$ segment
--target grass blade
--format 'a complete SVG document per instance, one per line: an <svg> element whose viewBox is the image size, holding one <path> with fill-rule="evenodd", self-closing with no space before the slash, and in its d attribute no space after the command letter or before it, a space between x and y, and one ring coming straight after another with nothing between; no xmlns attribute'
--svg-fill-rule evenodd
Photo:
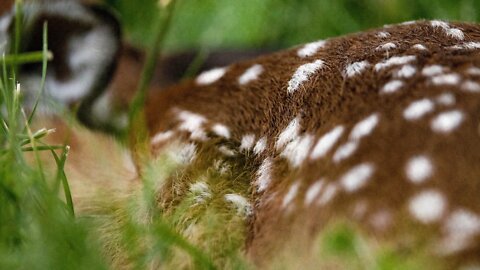
<svg viewBox="0 0 480 270"><path fill-rule="evenodd" d="M60 158L58 156L52 148L51 152L55 159L57 166L57 181L61 181L63 188L65 198L68 209L73 218L75 216L75 212L74 207L72 196L68 180L64 171L64 168L67 156L70 149L68 145L63 148L64 149Z"/></svg>
<svg viewBox="0 0 480 270"><path fill-rule="evenodd" d="M42 161L38 153L37 147L36 140L33 133L32 132L30 126L28 122L28 119L24 110L22 108L22 113L25 120L25 128L29 137L30 142L32 146L33 151L37 165L40 176L43 183L46 183L46 180L43 167Z"/></svg>
<svg viewBox="0 0 480 270"><path fill-rule="evenodd" d="M170 27L170 24L173 17L175 5L177 1L173 0L164 8L164 13L157 22L155 29L156 36L147 53L146 62L143 69L139 85L133 99L129 113L129 126L128 130L129 134L135 134L137 141L141 142L142 140L146 140L146 133L142 111L144 105L149 83L150 83L154 73L158 56L163 46L164 41ZM135 133L131 131L135 129Z"/></svg>
<svg viewBox="0 0 480 270"><path fill-rule="evenodd" d="M35 63L45 61L43 60L49 61L53 59L53 56L52 52L47 50L48 51L41 51L27 52L16 55L6 55L2 56L2 60L4 61L6 65L20 65L24 64Z"/></svg>
<svg viewBox="0 0 480 270"><path fill-rule="evenodd" d="M42 76L41 81L40 90L36 98L31 114L30 114L28 122L31 123L32 120L35 113L41 97L42 97L44 92L45 86L46 75L48 63L48 25L46 21L43 26L43 55L42 53L43 58L42 65Z"/></svg>

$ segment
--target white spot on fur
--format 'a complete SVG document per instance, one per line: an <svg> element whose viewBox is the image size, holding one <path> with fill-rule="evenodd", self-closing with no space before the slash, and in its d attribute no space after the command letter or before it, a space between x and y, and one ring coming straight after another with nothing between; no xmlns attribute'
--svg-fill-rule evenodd
<svg viewBox="0 0 480 270"><path fill-rule="evenodd" d="M197 149L196 150L196 145L192 143L187 143L189 144L184 144L180 145L180 147L172 156L174 160L178 163L183 164L187 164L191 163L194 159L195 158Z"/></svg>
<svg viewBox="0 0 480 270"><path fill-rule="evenodd" d="M434 111L434 103L429 99L425 98L425 99L418 100L411 103L403 112L403 117L407 120L413 121L416 120L420 119L424 116L430 112Z"/></svg>
<svg viewBox="0 0 480 270"><path fill-rule="evenodd" d="M212 127L212 131L217 135L221 137L228 138L226 139L230 138L230 131L228 127L222 124L218 124L218 123Z"/></svg>
<svg viewBox="0 0 480 270"><path fill-rule="evenodd" d="M207 135L203 129L199 129L191 132L190 137L190 138L194 140L205 141L208 139L207 136Z"/></svg>
<svg viewBox="0 0 480 270"><path fill-rule="evenodd" d="M424 182L433 175L433 166L429 158L423 155L419 155L412 158L408 161L405 170L407 176L412 183L419 184Z"/></svg>
<svg viewBox="0 0 480 270"><path fill-rule="evenodd" d="M317 159L325 156L328 152L335 144L344 132L344 127L342 126L338 126L323 135L318 141L313 150L310 156L311 159Z"/></svg>
<svg viewBox="0 0 480 270"><path fill-rule="evenodd" d="M448 74L442 74L432 77L431 80L434 85L458 85L461 79L459 75L455 73L450 73Z"/></svg>
<svg viewBox="0 0 480 270"><path fill-rule="evenodd" d="M423 51L425 50L429 50L422 44L416 44L411 47L417 50Z"/></svg>
<svg viewBox="0 0 480 270"><path fill-rule="evenodd" d="M320 49L325 46L326 42L326 41L321 40L319 41L318 41L306 44L300 49L297 51L297 55L300 57L308 57L314 55Z"/></svg>
<svg viewBox="0 0 480 270"><path fill-rule="evenodd" d="M464 39L464 35L463 31L457 28L449 28L451 29L447 29L446 32L447 36L451 36L450 37L460 40L462 40Z"/></svg>
<svg viewBox="0 0 480 270"><path fill-rule="evenodd" d="M222 67L220 68L216 68L206 71L197 76L196 81L197 84L202 85L208 85L213 83L223 77L227 70L226 68Z"/></svg>
<svg viewBox="0 0 480 270"><path fill-rule="evenodd" d="M480 68L474 66L469 68L466 71L467 74L475 76L480 76Z"/></svg>
<svg viewBox="0 0 480 270"><path fill-rule="evenodd" d="M353 217L356 219L362 219L365 215L367 213L368 207L368 202L364 199L362 199L354 204L352 212Z"/></svg>
<svg viewBox="0 0 480 270"><path fill-rule="evenodd" d="M297 196L299 187L300 186L299 182L294 182L296 183L292 184L289 190L285 196L282 203L282 207L284 208L288 206L295 198Z"/></svg>
<svg viewBox="0 0 480 270"><path fill-rule="evenodd" d="M341 177L340 182L344 190L348 193L354 192L365 186L367 182L374 172L374 168L372 164L368 163L364 163L354 167Z"/></svg>
<svg viewBox="0 0 480 270"><path fill-rule="evenodd" d="M467 233L469 234L480 233L480 217L474 213L468 210L464 209L460 209L453 212L449 217L445 225L445 230L451 233Z"/></svg>
<svg viewBox="0 0 480 270"><path fill-rule="evenodd" d="M267 145L267 141L266 137L263 137L259 139L255 145L253 150L255 154L259 155L259 154L263 153L266 149Z"/></svg>
<svg viewBox="0 0 480 270"><path fill-rule="evenodd" d="M223 145L219 147L218 148L218 149L222 154L226 156L231 157L236 155L235 151L224 145Z"/></svg>
<svg viewBox="0 0 480 270"><path fill-rule="evenodd" d="M400 80L392 80L384 85L381 90L381 93L386 94L391 94L397 92L404 84L404 82Z"/></svg>
<svg viewBox="0 0 480 270"><path fill-rule="evenodd" d="M459 45L455 45L448 48L450 49L455 50L475 50L480 49L480 42L467 42Z"/></svg>
<svg viewBox="0 0 480 270"><path fill-rule="evenodd" d="M449 92L445 93L444 93L436 97L436 102L440 105L447 106L451 106L455 104L456 103L456 99L454 95L451 93L447 93Z"/></svg>
<svg viewBox="0 0 480 270"><path fill-rule="evenodd" d="M247 216L251 216L253 212L252 207L248 200L244 197L238 194L226 194L224 197L225 201L226 201L232 204L236 208L237 212L238 215Z"/></svg>
<svg viewBox="0 0 480 270"><path fill-rule="evenodd" d="M464 121L464 113L459 110L452 110L445 112L441 113L437 116L431 121L431 127L433 131L440 133L447 133L451 132L461 125L460 124Z"/></svg>
<svg viewBox="0 0 480 270"><path fill-rule="evenodd" d="M323 179L317 181L309 187L306 193L304 202L306 206L309 206L315 200L322 190L322 189L325 185L325 183Z"/></svg>
<svg viewBox="0 0 480 270"><path fill-rule="evenodd" d="M391 226L392 222L392 215L390 211L386 209L382 209L373 214L370 218L370 224L378 231L385 231Z"/></svg>
<svg viewBox="0 0 480 270"><path fill-rule="evenodd" d="M379 32L375 35L379 38L387 38L391 36L391 34L387 32L383 31Z"/></svg>
<svg viewBox="0 0 480 270"><path fill-rule="evenodd" d="M169 130L170 131L160 132L156 133L151 139L151 142L150 140L151 145L155 145L161 143L162 143L172 138L175 133L173 131Z"/></svg>
<svg viewBox="0 0 480 270"><path fill-rule="evenodd" d="M463 44L463 48L467 49L468 50L480 49L480 42L468 42Z"/></svg>
<svg viewBox="0 0 480 270"><path fill-rule="evenodd" d="M271 177L272 161L270 158L265 158L267 159L264 159L257 172L257 178L255 184L257 188L257 192L261 192L266 190L269 185L271 181Z"/></svg>
<svg viewBox="0 0 480 270"><path fill-rule="evenodd" d="M371 134L375 128L378 124L379 120L379 116L378 113L373 113L356 124L353 128L349 136L350 141L351 140L359 140L364 137Z"/></svg>
<svg viewBox="0 0 480 270"><path fill-rule="evenodd" d="M310 150L313 144L314 137L309 134L305 134L305 135L298 137L289 143L287 145L283 151L282 150L281 156L285 157L290 163L294 167L298 167L302 165L304 161L308 156Z"/></svg>
<svg viewBox="0 0 480 270"><path fill-rule="evenodd" d="M206 201L212 197L209 187L205 182L197 182L193 184L192 184L189 189L191 193L195 196L194 198L196 203L199 204L205 203Z"/></svg>
<svg viewBox="0 0 480 270"><path fill-rule="evenodd" d="M347 77L352 77L361 74L366 68L370 66L370 63L367 61L358 61L360 62L355 62L348 65L345 69L345 73Z"/></svg>
<svg viewBox="0 0 480 270"><path fill-rule="evenodd" d="M386 51L397 48L397 45L391 42L390 42L380 45L377 47L376 48L377 51Z"/></svg>
<svg viewBox="0 0 480 270"><path fill-rule="evenodd" d="M412 55L408 55L406 56L395 56L385 60L385 61L376 64L375 66L375 70L378 72L389 67L394 66L403 65L407 64L416 60L416 56Z"/></svg>
<svg viewBox="0 0 480 270"><path fill-rule="evenodd" d="M378 113L373 113L356 124L352 129L349 136L349 141L342 145L338 147L336 151L333 156L333 162L337 163L351 156L357 149L359 145L359 141L364 137L372 133L375 128L378 124L379 120L379 116Z"/></svg>
<svg viewBox="0 0 480 270"><path fill-rule="evenodd" d="M442 28L447 36L454 38L458 40L462 40L464 39L464 35L463 31L457 28L452 28L448 23L441 21L435 20L430 22L433 27Z"/></svg>
<svg viewBox="0 0 480 270"><path fill-rule="evenodd" d="M199 114L194 113L187 111L181 111L177 114L177 118L181 121L181 123L178 129L190 132L193 139L198 139L202 140L206 139L206 136L202 128L202 125L207 121L205 117Z"/></svg>
<svg viewBox="0 0 480 270"><path fill-rule="evenodd" d="M441 218L444 213L446 207L446 203L445 199L441 193L435 190L428 190L422 192L411 199L409 203L409 210L412 216L416 219L422 223L427 224L432 223L437 221Z"/></svg>
<svg viewBox="0 0 480 270"><path fill-rule="evenodd" d="M334 183L328 183L325 187L322 193L317 201L317 205L319 206L323 206L327 204L334 198L338 191L338 186Z"/></svg>
<svg viewBox="0 0 480 270"><path fill-rule="evenodd" d="M255 142L255 135L253 134L246 134L248 135L244 135L241 140L241 144L239 148L240 148L241 151L247 150L247 151L251 149L254 146Z"/></svg>
<svg viewBox="0 0 480 270"><path fill-rule="evenodd" d="M461 84L461 90L471 93L479 93L480 91L480 84L476 82L471 80L467 80Z"/></svg>
<svg viewBox="0 0 480 270"><path fill-rule="evenodd" d="M395 77L402 78L409 78L416 74L417 69L414 66L410 65L404 65L403 67L398 70L395 74Z"/></svg>
<svg viewBox="0 0 480 270"><path fill-rule="evenodd" d="M264 69L262 65L258 64L256 64L246 70L238 79L238 83L241 85L244 85L249 83L252 81L257 80L259 76L263 73Z"/></svg>
<svg viewBox="0 0 480 270"><path fill-rule="evenodd" d="M279 135L276 144L276 149L279 150L283 147L288 143L294 140L299 134L301 126L300 125L300 117L298 116L292 120L287 126Z"/></svg>
<svg viewBox="0 0 480 270"><path fill-rule="evenodd" d="M406 25L411 25L419 23L418 22L414 20L409 20L411 21L406 21L401 23L401 25L405 26Z"/></svg>
<svg viewBox="0 0 480 270"><path fill-rule="evenodd" d="M337 163L349 157L357 150L358 146L358 141L349 141L344 144L338 147L333 156L333 160L336 164Z"/></svg>
<svg viewBox="0 0 480 270"><path fill-rule="evenodd" d="M460 209L455 211L448 217L443 229L446 235L442 242L440 246L440 252L445 255L453 254L463 250L471 246L474 242L476 235L480 234L480 217L474 213L468 210L464 209Z"/></svg>
<svg viewBox="0 0 480 270"><path fill-rule="evenodd" d="M433 20L429 23L431 23L431 26L440 28L445 29L447 29L451 27L446 22L438 20Z"/></svg>
<svg viewBox="0 0 480 270"><path fill-rule="evenodd" d="M425 66L422 70L422 75L425 76L429 77L441 74L444 72L444 67L440 65L428 65L430 66Z"/></svg>
<svg viewBox="0 0 480 270"><path fill-rule="evenodd" d="M288 83L287 93L288 91L289 95L298 90L299 87L305 82L309 80L310 76L314 74L320 69L324 66L324 61L320 60L316 60L316 61L302 65L297 69Z"/></svg>

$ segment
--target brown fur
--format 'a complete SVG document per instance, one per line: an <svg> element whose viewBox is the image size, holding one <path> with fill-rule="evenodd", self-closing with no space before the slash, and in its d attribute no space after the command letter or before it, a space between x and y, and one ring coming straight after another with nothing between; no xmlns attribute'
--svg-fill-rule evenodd
<svg viewBox="0 0 480 270"><path fill-rule="evenodd" d="M108 89L108 93L112 98L112 105L118 109L124 111L128 110L128 107L137 89L145 59L145 54L139 49L127 44L124 44L119 56L117 68ZM198 52L193 50L178 53L168 54L159 58L158 62L149 91L155 93L182 80L191 63L196 59ZM266 52L268 50L219 50L208 54L204 60L198 71L202 71L207 70L219 65L226 65L238 61L252 58Z"/></svg>
<svg viewBox="0 0 480 270"><path fill-rule="evenodd" d="M4 0L0 2L0 16L4 14L5 13L10 10L13 4L13 1L11 0Z"/></svg>
<svg viewBox="0 0 480 270"><path fill-rule="evenodd" d="M269 55L229 66L225 75L211 85L199 85L191 80L163 92L152 94L147 103L148 125L152 136L159 132L170 130L180 133L175 108L190 111L205 116L208 122L202 127L209 131L212 124L222 123L232 131L229 141L239 145L243 134L254 133L257 139L264 135L268 141L267 150L255 158L257 166L267 157L273 158L272 182L265 192L251 192L256 205L249 232L248 253L256 263L265 262L272 258L280 244L289 239L297 243L306 243L334 217L345 217L355 221L372 234L389 239L400 239L407 235L420 235L427 230L437 238L442 235L441 222L424 225L412 219L408 212L408 199L422 190L434 188L442 192L448 203L446 215L457 208L465 208L480 214L480 144L478 127L480 116L480 94L461 91L459 84L434 86L429 79L421 75L422 68L428 65L439 64L469 80L480 83L480 77L468 74L466 70L471 67L480 67L480 50L452 50L447 47L471 41L480 41L480 25L457 23L449 25L460 29L466 34L464 42L447 36L441 28L434 28L426 21L408 25L399 25L328 40L326 46L312 56L302 58L297 55L297 48ZM315 135L315 141L334 127L341 124L347 128L337 145L344 144L351 129L356 123L375 112L379 112L380 122L372 134L362 139L356 152L348 158L338 163L331 162L334 147L325 158L314 160L307 159L297 168L291 167L274 147L280 133L298 114L301 119L301 134L308 133ZM372 162L376 169L366 186L351 194L342 191L325 207L304 207L303 200L307 188L322 176L332 183L352 167L365 161ZM461 109L465 114L465 119L457 129L448 134L437 134L430 129L430 122L435 114L449 110L444 106L436 106L434 112L417 121L407 121L402 116L403 110L413 101L423 98L433 98L447 91L456 97L456 104L448 109ZM405 84L398 92L391 94L379 94L381 87L394 78L392 74L401 66L392 66L377 72L371 67L390 56L416 55L417 59L411 63L418 69L413 77L404 80ZM407 180L404 171L406 160L417 154L427 154L435 167L433 176L429 181L416 185ZM325 60L325 67L318 71L293 94L286 93L288 82L297 68L316 59ZM454 266L460 262L480 262L480 239L477 235L472 246L452 256ZM257 63L265 68L258 79L244 86L237 84L237 78L248 68ZM374 228L366 218L381 210L389 211L392 222L382 229ZM366 59L373 65L358 76L346 77L343 71L348 64ZM282 199L295 179L300 181L300 188L294 204L287 210L282 208ZM362 201L368 201L368 214L355 220L352 213L355 205ZM398 47L387 52L374 49L387 42L394 42ZM417 50L411 47L416 44L423 44L429 50ZM377 37L379 30L391 33L387 38Z"/></svg>

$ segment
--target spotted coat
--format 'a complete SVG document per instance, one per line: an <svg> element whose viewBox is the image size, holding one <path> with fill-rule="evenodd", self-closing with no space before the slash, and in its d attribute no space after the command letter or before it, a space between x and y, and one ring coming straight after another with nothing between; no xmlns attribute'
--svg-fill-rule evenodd
<svg viewBox="0 0 480 270"><path fill-rule="evenodd" d="M439 256L453 257L460 261L480 262L480 25L437 21L419 21L389 26L361 33L320 41L204 73L195 79L151 96L146 105L153 152L158 150L171 138L181 135L199 144L216 137L237 148L232 153L251 156L257 170L251 184L253 206L250 221L248 252L258 262L271 255L273 247L286 237L307 240L320 231L334 216L353 220L370 233L385 237L400 237L411 232L412 225L420 231L426 229L433 233L432 252Z"/></svg>

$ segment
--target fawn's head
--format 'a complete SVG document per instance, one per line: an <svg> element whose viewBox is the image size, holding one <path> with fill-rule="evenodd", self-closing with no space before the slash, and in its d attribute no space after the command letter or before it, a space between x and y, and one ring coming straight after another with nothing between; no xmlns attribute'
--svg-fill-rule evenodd
<svg viewBox="0 0 480 270"><path fill-rule="evenodd" d="M22 9L23 19L22 43L21 52L41 51L43 44L43 24L48 21L48 49L53 53L53 60L49 62L45 88L45 98L41 107L42 111L52 112L52 102L61 108L79 106L78 116L80 121L89 127L109 131L119 131L126 127L126 113L140 80L142 69L146 59L144 52L121 40L120 26L114 13L94 0L43 0L39 1L26 1ZM159 58L149 89L150 92L155 92L181 80L191 70L193 62L205 52L190 50L168 54ZM198 67L197 73L214 67L223 66L239 60L248 59L270 51L266 49L220 50L208 52ZM27 105L32 105L38 92L40 91L42 68L41 63L22 65L19 77ZM14 26L14 16L13 1L1 1L0 10L0 52L8 52L13 43L11 39Z"/></svg>
<svg viewBox="0 0 480 270"><path fill-rule="evenodd" d="M43 27L46 22L48 26L48 49L53 53L53 59L49 64L45 80L45 90L40 105L42 111L51 112L54 106L67 107L76 106L81 102L79 110L80 115L87 110L95 98L99 96L109 82L115 69L118 54L120 50L121 33L119 23L113 14L101 6L80 3L76 1L27 1L22 7L22 33L20 41L20 52L41 51L43 46ZM27 105L32 105L40 89L42 78L42 63L22 64L18 78L21 83L25 101ZM0 52L6 53L13 47L14 9L4 12L0 20L0 48ZM48 100L54 100L53 104Z"/></svg>

